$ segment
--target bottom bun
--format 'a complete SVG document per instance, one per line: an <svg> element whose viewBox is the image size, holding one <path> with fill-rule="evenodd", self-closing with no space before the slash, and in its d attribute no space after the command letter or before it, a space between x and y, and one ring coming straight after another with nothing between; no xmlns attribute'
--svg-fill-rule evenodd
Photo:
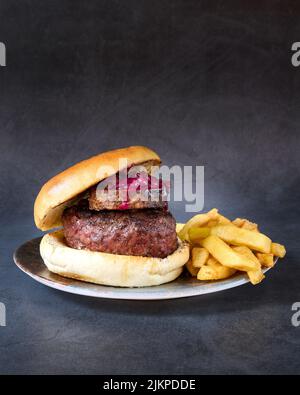
<svg viewBox="0 0 300 395"><path fill-rule="evenodd" d="M50 271L65 277L73 278L79 280L104 285L124 287L141 287L158 285L172 281L178 277L181 273L184 265L189 259L189 246L185 243L178 241L179 245L176 251L165 258L159 258L136 256L117 255L113 254L84 250L79 250L68 247L65 242L63 230L44 235L40 245L40 253L47 267Z"/></svg>

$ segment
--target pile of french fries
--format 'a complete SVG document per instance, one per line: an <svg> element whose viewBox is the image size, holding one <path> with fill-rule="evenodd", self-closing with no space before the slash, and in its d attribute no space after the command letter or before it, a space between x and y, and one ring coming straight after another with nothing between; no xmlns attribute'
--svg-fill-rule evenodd
<svg viewBox="0 0 300 395"><path fill-rule="evenodd" d="M191 251L190 258L186 265L187 269L191 275L199 280L205 281L226 279L236 273L237 271L246 272L251 283L255 285L259 283L264 279L263 268L265 267L269 268L274 266L275 257L283 258L286 253L285 247L281 244L275 243L268 237L260 232L257 224L253 223L246 219L238 218L232 221L220 214L216 208L208 212L196 215L189 220L186 224L177 224L177 231L180 239L189 243Z"/></svg>

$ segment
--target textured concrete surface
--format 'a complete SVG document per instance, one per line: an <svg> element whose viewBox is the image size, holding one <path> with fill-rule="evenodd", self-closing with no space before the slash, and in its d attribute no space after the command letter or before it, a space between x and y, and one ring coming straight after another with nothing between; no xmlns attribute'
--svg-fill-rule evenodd
<svg viewBox="0 0 300 395"><path fill-rule="evenodd" d="M0 373L7 373L272 373L300 373L300 328L291 326L292 304L300 300L299 283L299 164L299 107L300 69L291 65L291 44L300 40L299 8L282 1L240 2L172 1L63 1L3 0L0 4L0 40L7 46L7 66L0 68L1 95L0 100L0 227L0 301L7 305L7 327L0 327ZM257 287L248 285L216 294L180 300L157 302L140 302L97 300L61 293L36 283L17 269L12 262L13 250L24 241L40 235L32 221L32 205L40 187L48 178L76 161L103 150L132 144L146 144L157 150L168 164L205 165L205 210L216 206L228 216L245 216L260 223L263 231L287 246L288 255L268 276L267 280ZM182 203L173 203L170 208L180 222L189 218Z"/></svg>

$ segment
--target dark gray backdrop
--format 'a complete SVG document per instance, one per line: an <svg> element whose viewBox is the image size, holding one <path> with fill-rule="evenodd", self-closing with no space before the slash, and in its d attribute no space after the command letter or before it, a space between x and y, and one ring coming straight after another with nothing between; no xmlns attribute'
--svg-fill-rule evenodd
<svg viewBox="0 0 300 395"><path fill-rule="evenodd" d="M291 325L291 303L300 300L299 283L299 119L300 68L291 65L291 44L300 40L300 8L295 2L277 1L200 1L192 0L155 1L0 0L0 40L7 46L7 67L0 67L1 96L0 101L0 186L1 256L0 299L7 307L7 326L0 329L0 373L300 373L300 329ZM247 286L208 296L161 302L138 302L97 300L65 294L42 286L17 270L12 261L13 250L23 241L42 234L33 226L32 205L41 185L50 177L71 164L96 153L112 148L138 144L149 145L162 156L166 164L205 165L205 210L216 207L230 217L245 216L259 222L266 233L287 246L288 257L268 274L266 281L257 287ZM179 222L191 216L184 212L184 203L175 203L171 208Z"/></svg>

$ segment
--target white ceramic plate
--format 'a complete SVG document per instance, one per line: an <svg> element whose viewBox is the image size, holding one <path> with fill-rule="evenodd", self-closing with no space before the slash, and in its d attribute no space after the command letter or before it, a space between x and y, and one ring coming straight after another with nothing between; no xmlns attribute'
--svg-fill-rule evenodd
<svg viewBox="0 0 300 395"><path fill-rule="evenodd" d="M50 272L44 264L39 252L39 245L41 238L37 238L27 242L18 248L14 254L14 260L17 266L24 272L37 281L50 287L63 291L71 293L93 297L115 299L138 300L153 300L170 299L194 296L221 291L248 283L249 281L247 275L239 274L225 280L209 282L198 281L184 274L174 281L170 283L152 287L138 288L126 288L103 286L79 281L63 277ZM265 268L264 272L269 270Z"/></svg>

